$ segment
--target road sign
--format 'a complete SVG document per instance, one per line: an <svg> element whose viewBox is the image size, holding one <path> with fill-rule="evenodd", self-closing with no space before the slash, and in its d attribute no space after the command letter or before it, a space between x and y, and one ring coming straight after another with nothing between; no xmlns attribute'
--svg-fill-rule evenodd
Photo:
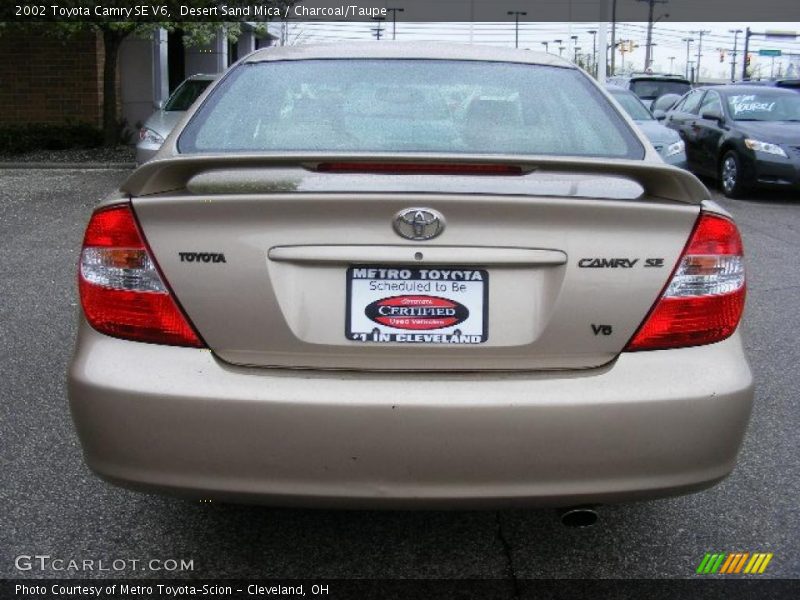
<svg viewBox="0 0 800 600"><path fill-rule="evenodd" d="M778 49L759 49L759 56L778 57L782 55L782 51Z"/></svg>

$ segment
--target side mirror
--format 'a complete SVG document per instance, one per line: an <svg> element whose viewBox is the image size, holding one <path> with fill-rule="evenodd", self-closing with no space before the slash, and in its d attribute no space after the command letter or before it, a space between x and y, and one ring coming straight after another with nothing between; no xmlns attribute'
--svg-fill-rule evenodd
<svg viewBox="0 0 800 600"><path fill-rule="evenodd" d="M718 110L714 109L708 109L710 110L705 110L701 113L700 118L704 120L708 120L715 121L719 123L722 122L723 118L722 114Z"/></svg>
<svg viewBox="0 0 800 600"><path fill-rule="evenodd" d="M660 109L656 109L652 111L653 116L656 120L661 121L665 119L667 115L666 111Z"/></svg>
<svg viewBox="0 0 800 600"><path fill-rule="evenodd" d="M156 109L159 110L163 110L165 105L166 104L164 100L161 100L156 103Z"/></svg>

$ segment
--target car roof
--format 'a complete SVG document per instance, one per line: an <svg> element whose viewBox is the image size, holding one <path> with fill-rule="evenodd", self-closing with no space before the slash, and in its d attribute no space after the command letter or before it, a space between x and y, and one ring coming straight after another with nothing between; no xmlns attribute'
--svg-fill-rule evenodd
<svg viewBox="0 0 800 600"><path fill-rule="evenodd" d="M752 85L756 85L779 86L782 84L800 84L800 79L796 78L783 78L781 79L770 79L754 80L750 80L746 82L741 81L737 81L736 84Z"/></svg>
<svg viewBox="0 0 800 600"><path fill-rule="evenodd" d="M676 81L689 83L689 80L683 76L678 74L666 74L654 73L650 74L646 73L634 73L630 75L620 76L614 76L615 79L634 80L659 80Z"/></svg>
<svg viewBox="0 0 800 600"><path fill-rule="evenodd" d="M187 77L185 81L196 80L200 80L213 81L220 75L216 74L204 74L198 73Z"/></svg>
<svg viewBox="0 0 800 600"><path fill-rule="evenodd" d="M786 88L749 84L728 84L722 85L701 86L695 89L702 90L714 90L724 94L741 93L773 93L792 95L796 95L795 91Z"/></svg>
<svg viewBox="0 0 800 600"><path fill-rule="evenodd" d="M243 62L250 63L290 60L321 59L430 59L499 62L506 62L555 66L576 69L572 63L558 56L544 52L478 45L443 43L435 43L383 41L379 42L361 42L288 46L263 48L249 55Z"/></svg>

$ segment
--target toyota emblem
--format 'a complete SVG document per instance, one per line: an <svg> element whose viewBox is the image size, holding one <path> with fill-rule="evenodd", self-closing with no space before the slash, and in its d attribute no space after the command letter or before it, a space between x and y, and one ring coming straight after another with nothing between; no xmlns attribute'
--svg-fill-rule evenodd
<svg viewBox="0 0 800 600"><path fill-rule="evenodd" d="M393 223L394 228L397 234L407 239L418 241L428 240L436 237L444 230L445 224L444 217L437 211L426 208L411 208L400 211L395 217Z"/></svg>

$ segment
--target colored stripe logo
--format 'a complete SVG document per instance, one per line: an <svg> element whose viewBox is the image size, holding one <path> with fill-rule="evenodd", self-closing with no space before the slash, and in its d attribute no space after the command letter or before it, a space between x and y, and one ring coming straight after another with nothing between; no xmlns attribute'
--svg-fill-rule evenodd
<svg viewBox="0 0 800 600"><path fill-rule="evenodd" d="M773 553L758 553L738 552L736 553L706 553L696 570L696 574L760 574L764 573L773 556Z"/></svg>

